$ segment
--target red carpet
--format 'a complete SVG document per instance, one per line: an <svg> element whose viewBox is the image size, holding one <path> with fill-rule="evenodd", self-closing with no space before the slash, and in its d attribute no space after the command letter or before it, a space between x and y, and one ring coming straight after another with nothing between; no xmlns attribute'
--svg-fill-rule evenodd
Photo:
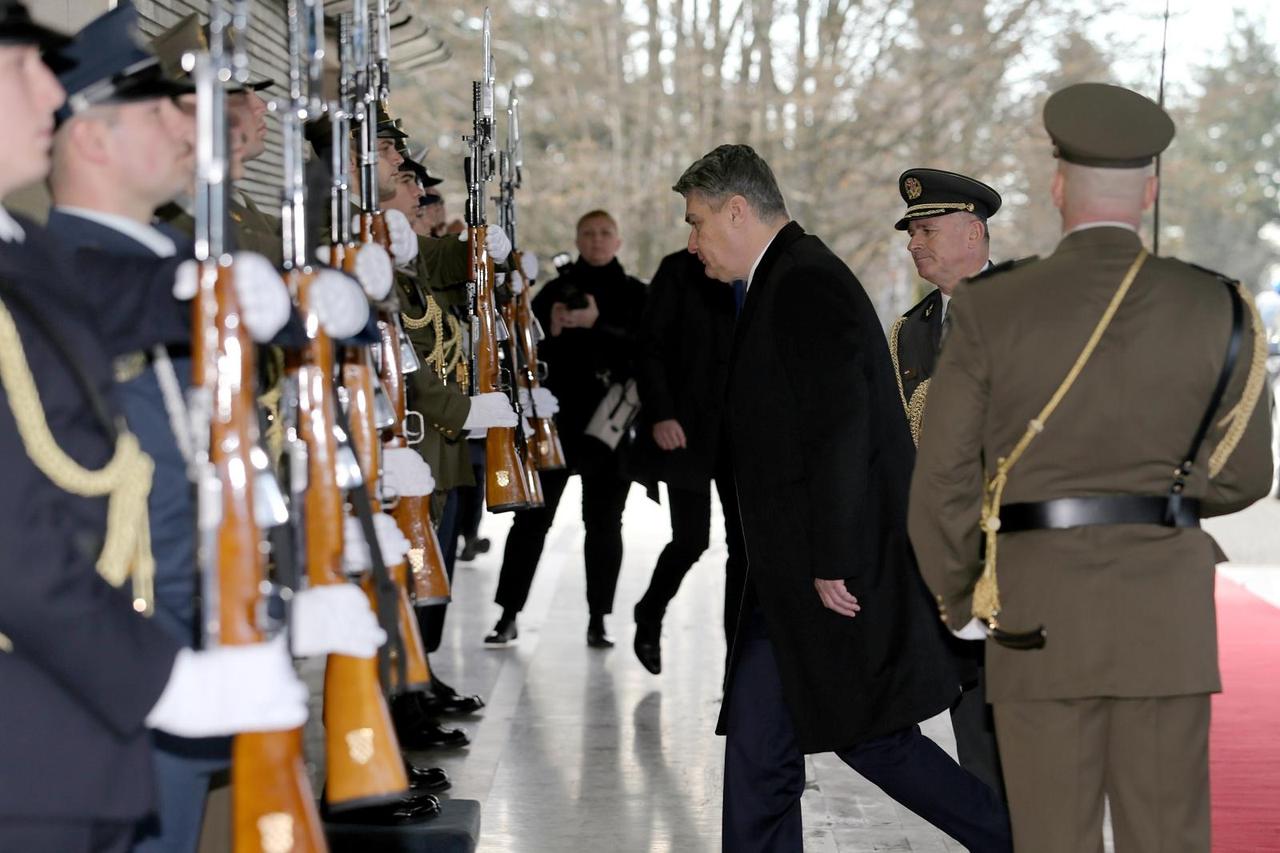
<svg viewBox="0 0 1280 853"><path fill-rule="evenodd" d="M1253 853L1257 851L1280 851L1280 610L1219 575L1216 589L1221 670L1224 692L1213 698L1210 755L1213 837L1213 848L1216 853Z"/></svg>

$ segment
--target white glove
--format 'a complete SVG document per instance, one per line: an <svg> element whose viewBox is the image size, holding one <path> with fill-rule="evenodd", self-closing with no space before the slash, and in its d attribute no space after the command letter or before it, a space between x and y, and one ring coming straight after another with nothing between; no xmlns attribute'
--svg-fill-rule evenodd
<svg viewBox="0 0 1280 853"><path fill-rule="evenodd" d="M385 513L374 513L373 521L379 547L385 565L390 566L403 562L412 545L400 531L393 518ZM347 517L344 521L344 535L343 568L349 574L358 574L372 569L372 560L362 526L357 518Z"/></svg>
<svg viewBox="0 0 1280 853"><path fill-rule="evenodd" d="M310 308L315 312L328 335L335 338L350 338L364 329L369 317L369 301L360 287L344 274L332 269L317 270L309 289Z"/></svg>
<svg viewBox="0 0 1280 853"><path fill-rule="evenodd" d="M540 386L533 389L533 400L536 405L536 409L539 417L548 417L556 414L560 409L558 399L549 389Z"/></svg>
<svg viewBox="0 0 1280 853"><path fill-rule="evenodd" d="M234 285L246 328L254 340L261 343L271 340L289 319L291 308L290 296L281 276L267 259L255 253L239 252L233 257ZM176 271L172 292L175 298L185 301L195 298L199 284L199 264L192 259L180 264Z"/></svg>
<svg viewBox="0 0 1280 853"><path fill-rule="evenodd" d="M194 298L198 290L198 276L199 266L196 260L185 260L176 268L174 285L172 289L173 296L180 301L189 301Z"/></svg>
<svg viewBox="0 0 1280 853"><path fill-rule="evenodd" d="M530 281L537 281L539 268L539 263L536 254L529 252L524 252L521 257L524 276Z"/></svg>
<svg viewBox="0 0 1280 853"><path fill-rule="evenodd" d="M391 258L384 247L376 243L369 243L361 246L356 254L353 266L353 273L369 298L378 301L385 299L390 292L393 284L393 267Z"/></svg>
<svg viewBox="0 0 1280 853"><path fill-rule="evenodd" d="M233 257L233 280L244 323L252 338L260 344L269 341L282 329L289 319L292 305L289 293L278 271L265 257L252 252L237 252Z"/></svg>
<svg viewBox="0 0 1280 853"><path fill-rule="evenodd" d="M384 215L391 243L391 253L396 264L403 265L412 261L417 257L419 250L418 236L413 230L408 218L401 212L397 210L386 210Z"/></svg>
<svg viewBox="0 0 1280 853"><path fill-rule="evenodd" d="M299 592L294 596L292 606L291 634L293 654L298 657L310 657L325 654L339 654L366 659L372 658L387 639L386 634L379 625L365 593L352 583L338 583L314 587Z"/></svg>
<svg viewBox="0 0 1280 853"><path fill-rule="evenodd" d="M961 629L952 631L953 635L962 640L977 641L982 641L988 638L989 632L986 624L978 618L974 617Z"/></svg>
<svg viewBox="0 0 1280 853"><path fill-rule="evenodd" d="M510 254L512 247L511 241L500 226L490 225L487 230L486 247L490 256L495 263L503 263Z"/></svg>
<svg viewBox="0 0 1280 853"><path fill-rule="evenodd" d="M221 647L202 651L180 649L162 695L146 717L146 726L182 737L207 737L249 732L281 731L298 728L306 722L308 691L294 671L283 636L269 642Z"/></svg>
<svg viewBox="0 0 1280 853"><path fill-rule="evenodd" d="M518 295L523 292L526 288L524 277L519 271L513 271L510 276L511 286L512 292Z"/></svg>
<svg viewBox="0 0 1280 853"><path fill-rule="evenodd" d="M535 429L532 426L528 418L523 418L521 424L522 430L524 438L527 439L533 437L536 433Z"/></svg>
<svg viewBox="0 0 1280 853"><path fill-rule="evenodd" d="M386 447L383 452L383 486L388 493L404 497L428 497L435 491L435 483L430 467L415 449L404 447Z"/></svg>
<svg viewBox="0 0 1280 853"><path fill-rule="evenodd" d="M511 428L516 426L517 418L508 398L503 392L487 392L470 398L471 407L463 426L463 430L486 430L491 427Z"/></svg>

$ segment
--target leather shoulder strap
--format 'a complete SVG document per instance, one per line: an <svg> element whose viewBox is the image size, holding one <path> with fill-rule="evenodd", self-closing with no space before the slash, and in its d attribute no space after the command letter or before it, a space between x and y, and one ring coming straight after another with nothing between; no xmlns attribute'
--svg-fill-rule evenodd
<svg viewBox="0 0 1280 853"><path fill-rule="evenodd" d="M1229 295L1232 309L1232 325L1227 345L1226 356L1208 405L1201 419L1190 445L1180 465L1176 470L1174 483L1171 487L1171 494L1181 494L1201 446L1206 438L1214 416L1222 402L1242 349L1244 308L1242 299L1234 281L1220 277Z"/></svg>

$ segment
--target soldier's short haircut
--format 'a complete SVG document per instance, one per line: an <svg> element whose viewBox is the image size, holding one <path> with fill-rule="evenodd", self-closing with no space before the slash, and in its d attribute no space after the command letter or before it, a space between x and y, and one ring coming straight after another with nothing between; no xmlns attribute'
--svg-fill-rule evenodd
<svg viewBox="0 0 1280 853"><path fill-rule="evenodd" d="M719 210L727 199L740 194L762 220L769 221L788 215L784 199L771 168L749 145L724 143L690 165L671 189L683 196L698 193L704 196L713 209Z"/></svg>
<svg viewBox="0 0 1280 853"><path fill-rule="evenodd" d="M601 209L594 209L582 215L579 219L574 232L580 231L585 224L590 221L596 219L605 219L613 226L615 230L620 230L617 221L608 211Z"/></svg>

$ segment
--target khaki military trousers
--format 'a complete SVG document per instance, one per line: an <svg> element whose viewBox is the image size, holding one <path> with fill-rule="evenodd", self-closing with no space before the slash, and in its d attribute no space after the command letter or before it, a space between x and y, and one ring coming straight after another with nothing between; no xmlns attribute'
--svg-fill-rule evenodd
<svg viewBox="0 0 1280 853"><path fill-rule="evenodd" d="M1116 853L1210 853L1210 825L1208 754L1210 696L1202 695L1132 699L1089 699L993 703L998 741L1008 798L1016 853L1103 853L1104 796L1110 803Z"/></svg>

